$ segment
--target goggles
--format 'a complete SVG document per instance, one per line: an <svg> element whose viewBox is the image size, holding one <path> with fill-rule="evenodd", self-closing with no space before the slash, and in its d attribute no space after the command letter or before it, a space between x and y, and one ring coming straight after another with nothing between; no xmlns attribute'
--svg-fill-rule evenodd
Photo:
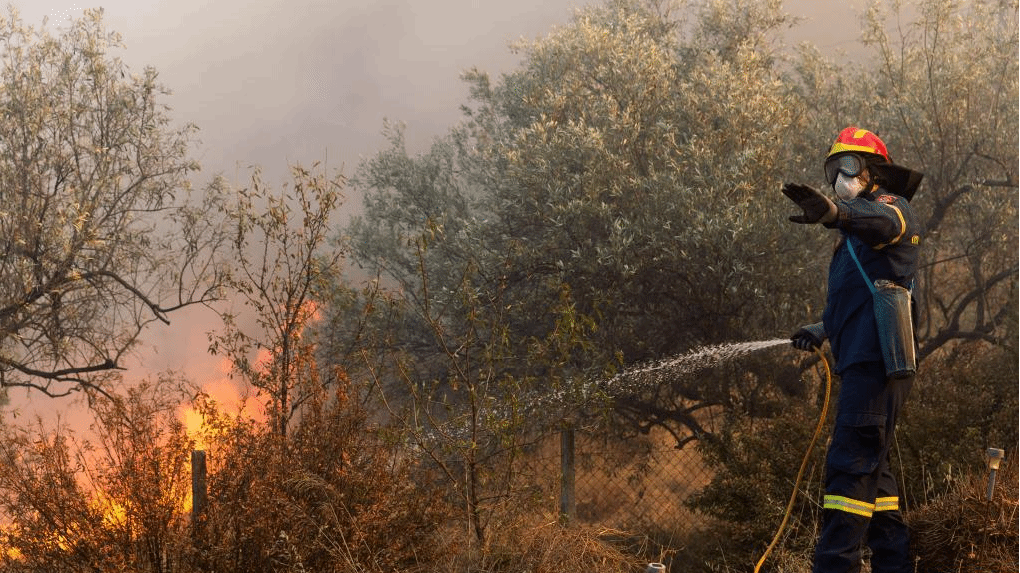
<svg viewBox="0 0 1020 573"><path fill-rule="evenodd" d="M864 158L858 155L851 153L846 153L827 160L824 165L824 169L827 183L831 185L836 181L839 173L842 173L849 177L856 177L860 175L866 166Z"/></svg>

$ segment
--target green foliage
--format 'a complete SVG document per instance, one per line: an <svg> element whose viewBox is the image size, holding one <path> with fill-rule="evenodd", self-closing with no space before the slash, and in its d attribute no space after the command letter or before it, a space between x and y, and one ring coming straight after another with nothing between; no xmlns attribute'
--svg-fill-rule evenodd
<svg viewBox="0 0 1020 573"><path fill-rule="evenodd" d="M156 321L169 322L168 314L188 305L215 299L219 267L214 256L223 239L215 218L205 213L220 198L212 189L203 201L190 202L187 176L198 167L187 156L195 126L174 127L164 101L170 92L158 82L154 68L132 73L113 53L120 45L119 36L104 29L101 10L88 10L55 38L47 31L25 27L12 7L0 22L0 259L0 380L4 386L30 386L52 395L109 385L117 376L112 376L146 324Z"/></svg>
<svg viewBox="0 0 1020 573"><path fill-rule="evenodd" d="M793 112L779 77L748 43L728 58L707 46L701 33L678 37L676 28L634 2L584 10L571 25L522 48L525 58L521 70L507 77L505 97L517 100L517 113L529 119L506 144L507 176L518 185L500 190L495 210L524 246L520 265L559 276L570 284L585 309L599 309L601 343L623 352L627 362L677 353L696 344L749 337L746 324L759 325L774 307L763 304L766 291L782 300L782 296L763 282L767 255L790 246L774 224L776 202L762 201L762 190L778 184L779 166L787 159L782 141L788 138ZM766 34L774 28L755 26L755 34Z"/></svg>
<svg viewBox="0 0 1020 573"><path fill-rule="evenodd" d="M816 375L806 374L801 382L817 400L812 402L801 395L784 395L772 389L759 396L760 400L773 402L776 409L767 416L740 415L727 417L719 431L697 442L697 449L716 470L710 483L686 502L691 507L718 520L708 536L717 539L711 551L705 548L697 553L703 563L738 562L754 563L759 559L781 523L804 457L808 455L808 462L797 489L798 496L785 530L783 549L788 552L808 552L813 543L818 514L816 496L821 496L826 429L810 451L806 451L821 416L826 415L824 428L829 428L838 387L830 387L831 399L828 412L822 410L826 388L824 373L819 365Z"/></svg>
<svg viewBox="0 0 1020 573"><path fill-rule="evenodd" d="M1008 352L981 342L958 344L923 363L898 434L901 473L908 490L907 500L918 505L944 494L961 476L981 470L984 466L982 452L992 447L1015 451L1019 432L1017 414L1020 410L1016 373L1016 358Z"/></svg>
<svg viewBox="0 0 1020 573"><path fill-rule="evenodd" d="M408 157L399 128L390 130L391 147L364 162L352 182L365 191L365 213L350 229L354 259L396 285L406 313L393 340L409 359L403 373L413 383L443 394L462 375L433 335L441 329L464 357L474 343L501 346L498 368L527 388L526 380L552 377L544 386L558 388L558 380L569 380L576 390L592 378L605 377L614 365L673 355L701 343L741 340L787 330L791 310L801 306L817 274L800 267L778 274L801 245L776 222L785 212L779 201L763 197L764 189L779 187L781 172L792 158L785 143L798 129L792 91L785 88L766 40L788 21L773 3L757 5L752 26L741 11L707 3L704 14L717 16L709 28L684 32L659 3L616 2L581 10L571 23L536 41L519 43L522 65L495 84L477 70L465 74L473 97L464 122L418 157ZM535 342L559 336L549 309L562 308L562 292L569 292L572 311L592 324L572 337L570 359L553 365L529 359ZM704 391L719 386L714 378L666 388L669 408L690 411L721 399ZM711 43L734 37L721 27L730 17L732 30L752 30L754 35L721 52ZM659 417L658 422L689 438L691 415ZM649 404L637 404L627 426L644 424ZM479 317L486 322L483 337L476 337L472 325ZM489 379L484 360L474 362L481 379Z"/></svg>

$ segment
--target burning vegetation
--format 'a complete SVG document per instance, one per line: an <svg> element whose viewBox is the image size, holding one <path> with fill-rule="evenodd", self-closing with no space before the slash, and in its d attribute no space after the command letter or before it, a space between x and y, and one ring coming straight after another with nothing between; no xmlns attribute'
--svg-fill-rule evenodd
<svg viewBox="0 0 1020 573"><path fill-rule="evenodd" d="M386 126L389 147L363 161L351 178L320 165L294 166L282 189L264 183L257 168L240 188L214 177L196 203L175 203L195 165L187 157L193 131L174 129L153 69L134 77L106 49L117 43L94 10L56 39L24 27L13 13L0 27L0 384L55 396L79 392L95 417L90 431L5 419L0 431L0 569L14 573L106 571L262 573L632 571L653 560L690 573L748 571L776 529L822 399L812 360L782 352L785 333L818 310L827 252L805 253L806 235L778 224L787 214L777 197L784 177L819 172L814 150L829 137L833 116L862 115L928 175L912 202L926 227L918 301L921 368L894 447L906 513L915 533L918 572L1017 571L1017 129L1017 2L923 0L917 22L890 29L879 7L869 12L862 33L877 62L832 63L812 49L780 54L779 32L794 22L777 1L694 1L676 15L669 0L614 0L585 9L546 37L516 45L522 64L496 82L477 69L463 75L470 92L463 121L419 156L408 155L401 127ZM223 326L209 335L209 351L225 360L212 379L184 380L170 373L130 385L122 368L146 326L198 303L217 309ZM808 571L823 483L820 446L810 465L771 570L790 573ZM992 500L982 499L986 474L977 458L985 447L1006 447L1007 461ZM343 191L350 184L364 201L358 217L338 229ZM194 476L188 462L196 449L205 452L205 474ZM603 455L573 452L575 431L580 445L597 444ZM667 505L659 521L645 509ZM848 85L872 99L849 98Z"/></svg>

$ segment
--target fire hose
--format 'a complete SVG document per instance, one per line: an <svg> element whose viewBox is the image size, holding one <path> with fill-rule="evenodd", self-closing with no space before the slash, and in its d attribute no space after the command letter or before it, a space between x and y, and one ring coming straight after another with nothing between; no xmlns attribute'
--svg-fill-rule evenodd
<svg viewBox="0 0 1020 573"><path fill-rule="evenodd" d="M831 391L831 374L829 364L820 346L815 348L823 367L825 378L825 390L823 404L816 428L804 455L782 520L776 534L755 566L754 573L758 573L764 562L778 543L789 520L804 473L816 443L824 426L829 404Z"/></svg>

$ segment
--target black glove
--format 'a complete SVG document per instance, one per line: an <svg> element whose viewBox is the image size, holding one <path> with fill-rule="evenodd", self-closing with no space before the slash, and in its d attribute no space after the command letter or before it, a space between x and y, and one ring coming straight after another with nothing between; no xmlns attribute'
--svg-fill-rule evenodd
<svg viewBox="0 0 1020 573"><path fill-rule="evenodd" d="M821 322L816 324L807 325L801 328L791 336L791 343L794 348L806 351L812 351L821 346L825 338L824 327Z"/></svg>
<svg viewBox="0 0 1020 573"><path fill-rule="evenodd" d="M837 212L835 204L827 197L813 188L805 185L785 183L781 191L804 211L802 215L790 215L789 220L795 223L804 224L825 223L835 220Z"/></svg>

